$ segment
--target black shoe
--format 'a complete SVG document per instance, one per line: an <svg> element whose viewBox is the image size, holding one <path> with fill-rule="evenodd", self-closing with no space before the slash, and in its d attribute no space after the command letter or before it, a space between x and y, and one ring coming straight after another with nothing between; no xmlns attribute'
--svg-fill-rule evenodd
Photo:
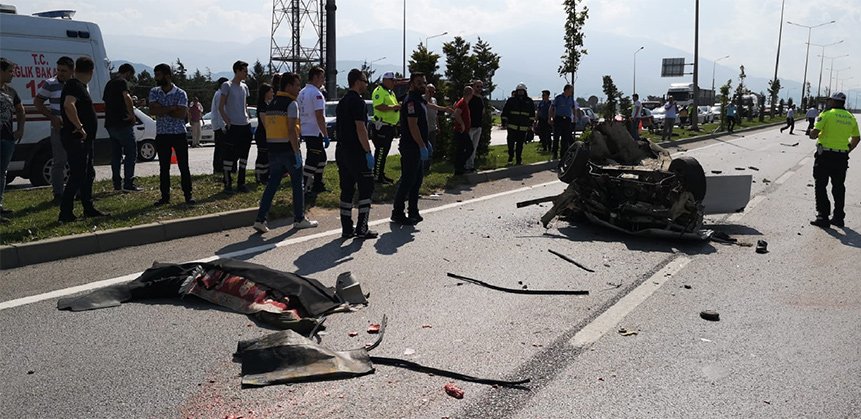
<svg viewBox="0 0 861 419"><path fill-rule="evenodd" d="M352 238L355 234L356 233L352 230L350 230L346 231L342 230L341 238L347 239Z"/></svg>
<svg viewBox="0 0 861 419"><path fill-rule="evenodd" d="M417 212L410 212L407 218L414 221L415 225L423 221L425 219Z"/></svg>
<svg viewBox="0 0 861 419"><path fill-rule="evenodd" d="M114 183L113 186L113 190L116 191L122 191L122 185L119 183Z"/></svg>
<svg viewBox="0 0 861 419"><path fill-rule="evenodd" d="M387 178L377 178L376 181L376 183L384 184L384 185L388 184L392 184L395 182L391 179Z"/></svg>
<svg viewBox="0 0 861 419"><path fill-rule="evenodd" d="M234 192L234 191L231 186L225 186L222 192L225 194L233 194Z"/></svg>
<svg viewBox="0 0 861 419"><path fill-rule="evenodd" d="M0 208L0 216L11 216L14 212L11 210L3 208Z"/></svg>
<svg viewBox="0 0 861 419"><path fill-rule="evenodd" d="M185 198L185 204L191 206L196 205L196 201L190 196L189 196Z"/></svg>
<svg viewBox="0 0 861 419"><path fill-rule="evenodd" d="M77 221L77 217L73 214L60 214L58 220L60 223L73 222Z"/></svg>
<svg viewBox="0 0 861 419"><path fill-rule="evenodd" d="M809 222L811 223L809 224L822 228L828 228L831 224L828 218L822 217L818 217L814 220Z"/></svg>
<svg viewBox="0 0 861 419"><path fill-rule="evenodd" d="M237 192L242 193L248 193L249 191L249 190L245 184L238 184L236 190Z"/></svg>
<svg viewBox="0 0 861 419"><path fill-rule="evenodd" d="M372 230L369 229L362 232L355 232L354 237L358 239L373 239L378 237L378 233Z"/></svg>
<svg viewBox="0 0 861 419"><path fill-rule="evenodd" d="M170 202L170 200L165 198L162 198L154 203L153 206L155 207L159 207L164 205L168 205Z"/></svg>
<svg viewBox="0 0 861 419"><path fill-rule="evenodd" d="M138 192L143 191L143 189L133 184L132 185L128 185L123 187L122 190L124 192Z"/></svg>
<svg viewBox="0 0 861 419"><path fill-rule="evenodd" d="M391 214L390 220L395 223L403 225L416 225L416 220L406 217L402 212L398 213L393 211L392 216Z"/></svg>
<svg viewBox="0 0 861 419"><path fill-rule="evenodd" d="M396 182L392 179L385 176L383 176L383 180L388 183L391 184L395 183Z"/></svg>
<svg viewBox="0 0 861 419"><path fill-rule="evenodd" d="M83 213L85 217L91 217L89 218L98 217L106 217L110 215L109 213L106 213L98 210L94 208L91 209L87 210L86 209Z"/></svg>
<svg viewBox="0 0 861 419"><path fill-rule="evenodd" d="M845 226L844 219L842 218L833 218L830 220L830 224L833 226L837 227L842 228Z"/></svg>

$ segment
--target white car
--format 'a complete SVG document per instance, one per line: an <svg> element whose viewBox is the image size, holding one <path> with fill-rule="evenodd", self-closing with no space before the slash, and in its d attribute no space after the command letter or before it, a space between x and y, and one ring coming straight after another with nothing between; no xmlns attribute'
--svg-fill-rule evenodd
<svg viewBox="0 0 861 419"><path fill-rule="evenodd" d="M712 121L719 120L721 117L721 109L720 105L715 105L710 108L713 117Z"/></svg>
<svg viewBox="0 0 861 419"><path fill-rule="evenodd" d="M715 117L709 106L698 106L698 114L700 118L701 123L711 123L715 121Z"/></svg>
<svg viewBox="0 0 861 419"><path fill-rule="evenodd" d="M214 131L212 128L212 112L208 112L202 116L201 139L201 144L214 142ZM256 107L247 107L249 113L252 136L255 132L258 124L257 110ZM192 141L191 125L187 123L186 125L187 139L189 143Z"/></svg>
<svg viewBox="0 0 861 419"><path fill-rule="evenodd" d="M134 130L135 139L137 144L138 156L138 161L151 161L155 159L157 155L155 146L156 126L156 122L148 115L136 107L134 111L136 119Z"/></svg>

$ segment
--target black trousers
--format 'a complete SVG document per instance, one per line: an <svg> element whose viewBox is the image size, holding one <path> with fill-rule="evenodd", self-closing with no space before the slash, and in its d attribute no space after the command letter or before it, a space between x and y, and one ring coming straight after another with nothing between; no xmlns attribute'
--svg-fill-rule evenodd
<svg viewBox="0 0 861 419"><path fill-rule="evenodd" d="M454 133L453 140L455 144L456 157L455 162L455 175L463 174L465 171L465 164L475 151L470 137L468 131L460 133Z"/></svg>
<svg viewBox="0 0 861 419"><path fill-rule="evenodd" d="M507 129L507 136L508 160L510 163L516 156L516 164L521 164L523 147L526 140L527 132L525 131L520 131L512 129Z"/></svg>
<svg viewBox="0 0 861 419"><path fill-rule="evenodd" d="M572 123L570 118L560 117L554 118L552 151L553 155L553 158L561 158L573 142Z"/></svg>
<svg viewBox="0 0 861 419"><path fill-rule="evenodd" d="M831 190L834 201L833 219L843 220L845 216L844 208L845 202L845 180L848 167L848 162L849 158L848 153L839 153L827 151L823 151L815 156L813 175L815 182L815 190L816 210L819 217L828 218L831 213L831 206L828 198L827 187L830 179L832 185Z"/></svg>
<svg viewBox="0 0 861 419"><path fill-rule="evenodd" d="M303 172L304 176L304 183L306 192L322 192L325 188L323 181L323 175L327 160L327 157L322 138L322 136L313 137L311 136L303 136L302 140L306 143L307 153Z"/></svg>
<svg viewBox="0 0 861 419"><path fill-rule="evenodd" d="M222 174L223 170L224 148L225 148L224 141L225 133L223 129L214 130L214 142L213 163L212 161L213 169L213 174Z"/></svg>
<svg viewBox="0 0 861 419"><path fill-rule="evenodd" d="M176 153L176 157L181 179L181 187L186 199L191 198L192 192L192 181L189 167L188 152L188 146L186 134L157 134L155 139L156 147L159 163L159 174L161 198L166 200L170 200L170 171L172 151Z"/></svg>
<svg viewBox="0 0 861 419"><path fill-rule="evenodd" d="M807 118L808 126L806 130L806 134L809 135L815 124L815 119L817 118Z"/></svg>
<svg viewBox="0 0 861 419"><path fill-rule="evenodd" d="M230 172L237 171L237 186L245 184L247 160L251 145L252 139L252 135L250 125L231 125L227 130L225 137L224 146L223 171L225 178L225 186L230 186L231 182L230 177Z"/></svg>
<svg viewBox="0 0 861 419"><path fill-rule="evenodd" d="M255 178L257 182L265 185L268 181L269 177L269 158L268 147L265 129L261 126L259 126L255 134L255 144L257 149L257 153L255 163Z"/></svg>
<svg viewBox="0 0 861 419"><path fill-rule="evenodd" d="M340 217L342 225L342 233L351 235L354 231L352 220L353 197L358 188L358 221L354 230L362 232L367 231L367 226L374 186L374 179L372 169L368 168L367 162L364 153L358 152L351 153L337 148L336 153L336 163L338 167L340 190Z"/></svg>
<svg viewBox="0 0 861 419"><path fill-rule="evenodd" d="M69 216L73 214L74 198L78 195L85 211L93 210L92 188L95 177L95 173L93 161L94 152L93 141L86 141L82 142L76 138L62 138L63 147L67 155L67 162L69 166L69 176L62 195L60 207L60 216Z"/></svg>
<svg viewBox="0 0 861 419"><path fill-rule="evenodd" d="M395 133L395 127L391 125L383 124L379 129L374 128L371 138L375 148L375 167L373 173L374 177L379 180L384 180L386 160L390 150ZM371 126L374 126L372 122Z"/></svg>
<svg viewBox="0 0 861 419"><path fill-rule="evenodd" d="M727 130L730 132L732 132L734 128L736 121L736 117L734 116L727 116Z"/></svg>
<svg viewBox="0 0 861 419"><path fill-rule="evenodd" d="M780 130L782 133L785 129L789 128L791 134L793 133L794 129L795 122L794 118L787 117L786 120L786 126L782 127Z"/></svg>
<svg viewBox="0 0 861 419"><path fill-rule="evenodd" d="M419 150L411 147L404 150L402 146L400 159L401 163L401 175L394 198L393 207L393 213L400 214L404 212L407 201L410 214L418 214L418 204L420 188L423 181L424 174L423 165L420 156Z"/></svg>
<svg viewBox="0 0 861 419"><path fill-rule="evenodd" d="M550 151L551 147L551 142L552 128L549 122L545 119L538 119L537 124L537 134L539 138L539 142L543 151Z"/></svg>

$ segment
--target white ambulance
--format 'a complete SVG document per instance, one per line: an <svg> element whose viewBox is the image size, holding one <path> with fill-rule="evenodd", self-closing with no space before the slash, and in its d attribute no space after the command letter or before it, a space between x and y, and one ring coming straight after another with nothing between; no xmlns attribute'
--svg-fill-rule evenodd
<svg viewBox="0 0 861 419"><path fill-rule="evenodd" d="M93 79L88 85L99 119L99 127L96 137L96 159L104 161L110 150L108 134L104 127L104 103L102 99L103 88L110 78L109 63L99 27L93 23L72 20L73 11L59 11L42 13L33 16L17 15L14 6L0 5L0 55L16 64L12 85L21 98L26 114L25 132L21 141L17 144L7 174L8 183L16 177L28 178L34 186L49 185L52 160L50 141L50 121L34 109L33 99L44 80L55 76L57 60L63 55L76 59L81 56L91 57L96 65Z"/></svg>

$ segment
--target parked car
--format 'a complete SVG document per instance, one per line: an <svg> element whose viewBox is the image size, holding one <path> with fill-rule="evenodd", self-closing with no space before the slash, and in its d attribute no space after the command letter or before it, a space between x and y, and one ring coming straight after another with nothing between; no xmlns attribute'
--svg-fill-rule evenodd
<svg viewBox="0 0 861 419"><path fill-rule="evenodd" d="M663 128L665 121L665 109L662 107L658 107L651 111L652 117L654 124L655 129L659 129ZM672 124L677 125L679 121L678 115L673 122L672 120Z"/></svg>
<svg viewBox="0 0 861 419"><path fill-rule="evenodd" d="M712 121L719 120L721 117L721 109L720 105L716 105L709 108L712 113L713 119Z"/></svg>
<svg viewBox="0 0 861 419"><path fill-rule="evenodd" d="M709 106L698 106L698 114L703 116L699 119L705 123L710 123L714 122L715 118L714 114Z"/></svg>
<svg viewBox="0 0 861 419"><path fill-rule="evenodd" d="M324 113L328 132L331 141L336 141L336 112L338 101L326 101ZM365 100L366 108L369 120L373 117L373 104L371 100Z"/></svg>
<svg viewBox="0 0 861 419"><path fill-rule="evenodd" d="M156 126L155 120L138 108L134 108L136 120L134 128L134 132L138 153L137 159L144 162L154 160L157 155L155 146Z"/></svg>
<svg viewBox="0 0 861 419"><path fill-rule="evenodd" d="M210 143L214 142L214 131L212 128L212 112L208 112L202 116L201 139L200 143ZM258 124L257 110L256 107L247 107L249 113L252 136L255 132ZM190 144L192 140L191 125L186 123L187 140Z"/></svg>

